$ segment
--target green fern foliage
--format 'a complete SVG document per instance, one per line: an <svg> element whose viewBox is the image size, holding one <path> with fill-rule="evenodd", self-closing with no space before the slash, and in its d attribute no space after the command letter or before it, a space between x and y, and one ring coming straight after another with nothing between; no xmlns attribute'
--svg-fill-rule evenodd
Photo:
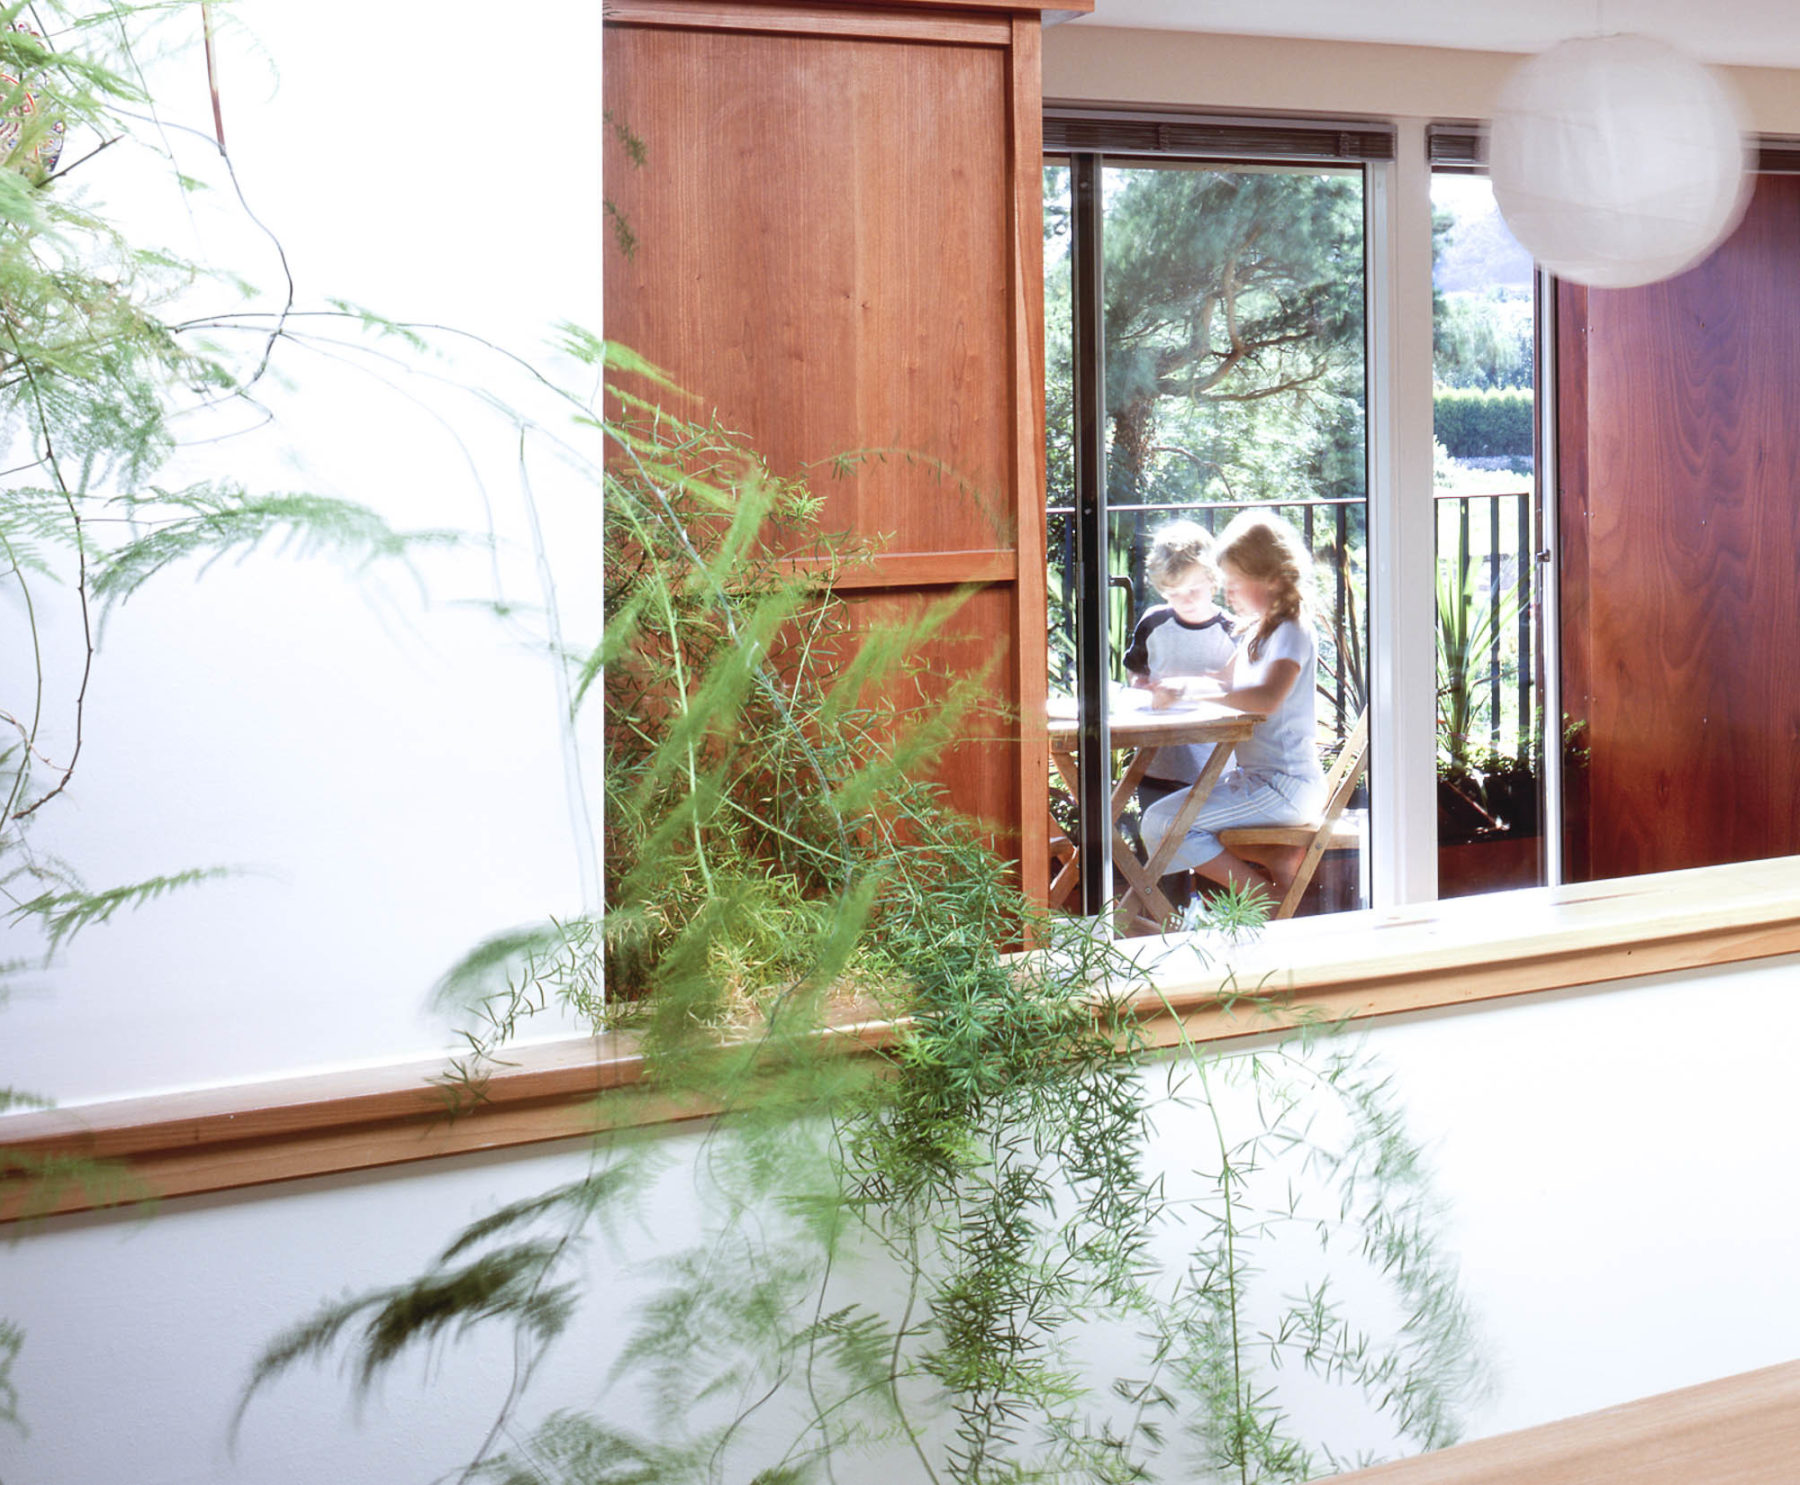
<svg viewBox="0 0 1800 1485"><path fill-rule="evenodd" d="M174 891L228 875L223 869L194 869L97 891L77 889L44 892L14 905L9 912L14 925L34 919L40 922L52 955L78 932L110 921L119 911L139 908Z"/></svg>
<svg viewBox="0 0 1800 1485"><path fill-rule="evenodd" d="M0 111L8 123L0 156L0 513L0 894L9 947L35 947L0 964L0 988L59 954L77 936L221 873L175 869L140 881L96 888L33 837L45 809L77 790L89 716L106 680L99 633L105 613L178 564L202 573L210 563L259 551L330 557L357 571L372 561L404 562L416 546L448 540L442 533L401 533L360 506L308 492L258 494L220 482L183 485L165 479L184 419L232 399L250 407L273 350L287 333L279 319L264 319L241 355L220 348L249 319L194 318L188 311L197 285L218 286L240 299L241 282L150 244L135 243L88 203L83 169L96 155L129 139L147 163L168 162L170 191L187 191L139 80L145 32L200 23L199 5L37 0L0 5ZM76 1183L95 1201L134 1199L142 1194L97 1162L0 1150L0 1196L13 1216L48 1211ZM0 1422L18 1421L10 1367L22 1338L0 1321ZM40 1101L9 1089L0 1106ZM73 650L52 636L76 635Z"/></svg>
<svg viewBox="0 0 1800 1485"><path fill-rule="evenodd" d="M79 931L201 877L192 871L90 893L73 871L34 848L30 833L38 811L72 785L84 742L90 699L104 680L98 650L102 615L178 563L202 573L210 563L263 551L334 558L354 570L453 539L441 532L399 532L363 506L308 491L258 494L226 483L171 484L158 479L177 447L179 420L227 399L251 399L275 345L288 333L279 320L260 325L243 357L223 351L220 329L243 329L249 321L183 318L186 297L201 282L236 282L152 245L137 245L84 203L79 177L86 159L125 138L164 154L154 124L145 124L136 50L145 26L170 24L181 7L44 2L0 7L0 74L18 80L4 106L17 123L0 164L0 445L8 478L0 491L0 586L7 590L4 642L10 662L0 678L0 906L14 921L39 920L52 953ZM43 640L52 611L83 638L78 656L53 658Z"/></svg>
<svg viewBox="0 0 1800 1485"><path fill-rule="evenodd" d="M1359 1451L1448 1443L1479 1380L1470 1322L1441 1249L1424 1166L1371 1064L1313 1027L1296 1044L1249 1054L1188 1046L1171 1062L1141 1049L1141 969L1086 924L1046 916L1021 896L1006 865L928 781L932 757L980 714L981 679L933 675L913 663L927 635L957 632L955 599L887 632L858 633L831 580L866 551L821 531L815 494L773 473L726 430L670 415L685 399L639 359L571 329L568 344L615 380L609 408L580 414L606 438L606 632L576 667L578 705L606 705L606 899L603 917L535 925L481 943L445 978L440 997L468 1017L469 1048L443 1079L454 1107L465 1107L527 1018L554 1004L637 1039L648 1077L595 1105L600 1137L589 1177L475 1222L419 1277L324 1307L266 1351L245 1400L265 1394L290 1366L343 1354L360 1389L408 1350L484 1328L509 1336L519 1368L467 1478L514 1484L888 1479L961 1482L1207 1480L1298 1482ZM528 1386L585 1315L584 1276L624 1272L643 1297L587 1408L528 1421ZM634 1102L675 1096L715 1112L677 1193L665 1179L666 1143L635 1128ZM1294 1378L1354 1395L1369 1425L1351 1442L1317 1439L1291 1395ZM1267 906L1258 899L1215 904L1205 925L1228 940L1257 932ZM1175 1110L1214 1129L1208 1147L1169 1149L1156 1125ZM890 1029L868 1056L842 1056L849 1028L873 1020ZM1275 1267L1304 1280L1270 1290ZM693 1214L670 1222L671 1194Z"/></svg>

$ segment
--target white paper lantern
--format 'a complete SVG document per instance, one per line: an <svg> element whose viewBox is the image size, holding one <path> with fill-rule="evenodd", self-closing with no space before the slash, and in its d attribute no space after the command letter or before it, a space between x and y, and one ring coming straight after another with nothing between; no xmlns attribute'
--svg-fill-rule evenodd
<svg viewBox="0 0 1800 1485"><path fill-rule="evenodd" d="M1665 43L1635 34L1568 40L1519 66L1502 89L1491 130L1489 162L1496 203L1516 238L1543 266L1563 278L1595 287L1627 287L1664 279L1698 262L1736 226L1746 202L1750 163L1744 117L1738 100L1716 74Z"/></svg>

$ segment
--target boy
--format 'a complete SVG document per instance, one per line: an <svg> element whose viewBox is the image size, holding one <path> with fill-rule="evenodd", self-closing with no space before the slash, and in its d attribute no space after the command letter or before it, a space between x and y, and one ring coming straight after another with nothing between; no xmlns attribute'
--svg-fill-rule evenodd
<svg viewBox="0 0 1800 1485"><path fill-rule="evenodd" d="M1196 677L1220 670L1231 660L1236 645L1230 620L1212 601L1220 580L1211 536L1197 522L1178 520L1164 524L1155 534L1146 562L1147 577L1167 602L1147 609L1136 625L1123 661L1134 686L1149 689L1152 683L1171 678ZM1175 745L1156 749L1137 794L1142 809L1194 782L1212 749L1206 745Z"/></svg>

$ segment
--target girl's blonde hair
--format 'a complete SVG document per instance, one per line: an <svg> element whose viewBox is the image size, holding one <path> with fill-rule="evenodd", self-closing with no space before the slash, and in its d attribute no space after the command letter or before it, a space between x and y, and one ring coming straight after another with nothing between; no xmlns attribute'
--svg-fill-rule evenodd
<svg viewBox="0 0 1800 1485"><path fill-rule="evenodd" d="M1145 564L1146 575L1159 591L1165 591L1185 572L1196 569L1202 574L1210 587L1217 589L1221 580L1215 558L1214 538L1201 526L1190 520L1174 520L1164 524L1155 533Z"/></svg>
<svg viewBox="0 0 1800 1485"><path fill-rule="evenodd" d="M1271 584L1271 602L1249 642L1248 653L1251 660L1259 659L1263 645L1281 623L1290 619L1310 626L1311 620L1308 596L1311 580L1311 558L1300 536L1289 524L1265 512L1244 511L1234 518L1220 536L1216 553L1219 564L1228 564L1249 579Z"/></svg>

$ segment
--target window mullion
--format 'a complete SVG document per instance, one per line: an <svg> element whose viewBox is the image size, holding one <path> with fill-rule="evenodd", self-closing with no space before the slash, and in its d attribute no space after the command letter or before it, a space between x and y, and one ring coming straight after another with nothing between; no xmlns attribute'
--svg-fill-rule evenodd
<svg viewBox="0 0 1800 1485"><path fill-rule="evenodd" d="M1395 159L1367 166L1367 273L1369 316L1369 600L1371 631L1371 901L1378 910L1435 899L1437 891L1435 506L1432 477L1432 208L1424 122L1402 119L1397 125Z"/></svg>
<svg viewBox="0 0 1800 1485"><path fill-rule="evenodd" d="M1078 804L1083 914L1094 916L1107 912L1112 890L1111 753L1107 711L1108 639L1107 479L1105 442L1102 160L1098 153L1071 154L1074 392L1077 583Z"/></svg>

